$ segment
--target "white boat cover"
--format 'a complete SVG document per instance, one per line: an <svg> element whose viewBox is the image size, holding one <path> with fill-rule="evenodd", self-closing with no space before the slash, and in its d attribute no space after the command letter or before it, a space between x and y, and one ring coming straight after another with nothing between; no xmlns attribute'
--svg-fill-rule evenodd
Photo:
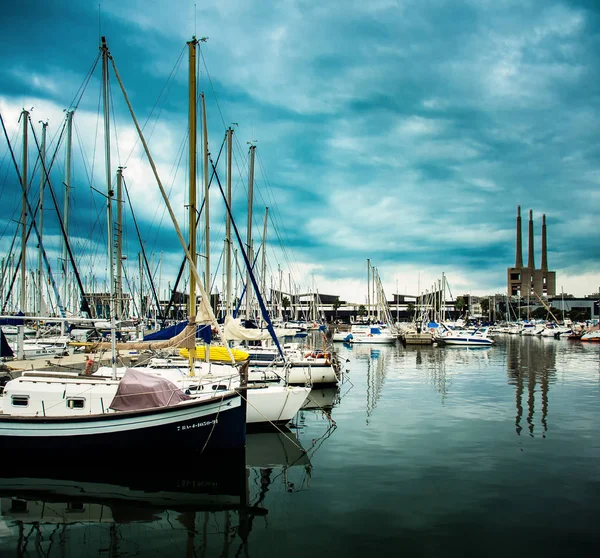
<svg viewBox="0 0 600 558"><path fill-rule="evenodd" d="M231 314L225 317L224 332L224 336L225 340L260 340L271 339L271 335L268 331L259 329L245 328L241 323L241 319L232 317Z"/></svg>
<svg viewBox="0 0 600 558"><path fill-rule="evenodd" d="M182 401L191 399L180 388L168 379L155 375L128 368L119 383L116 394L110 406L112 410L121 411L142 410L176 405Z"/></svg>

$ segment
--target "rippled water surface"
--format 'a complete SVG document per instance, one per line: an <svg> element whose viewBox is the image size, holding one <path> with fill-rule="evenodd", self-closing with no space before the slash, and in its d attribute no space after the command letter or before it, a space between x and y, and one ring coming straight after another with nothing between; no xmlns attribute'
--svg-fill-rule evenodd
<svg viewBox="0 0 600 558"><path fill-rule="evenodd" d="M219 502L174 495L167 503L148 493L148 499L99 496L85 499L91 488L57 489L51 497L45 491L3 482L0 527L0 555L73 556L104 554L108 556L309 556L600 556L600 346L544 338L499 336L493 348L369 346L337 347L346 371L340 389L313 390L312 408L302 411L290 433L249 434L245 469L240 462L239 499L225 511ZM295 444L309 451L304 455ZM10 460L3 456L5 469Z"/></svg>

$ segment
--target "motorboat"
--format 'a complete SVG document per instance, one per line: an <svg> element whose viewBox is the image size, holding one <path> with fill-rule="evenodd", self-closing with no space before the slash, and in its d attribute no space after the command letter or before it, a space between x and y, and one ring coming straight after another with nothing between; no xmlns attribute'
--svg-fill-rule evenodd
<svg viewBox="0 0 600 558"><path fill-rule="evenodd" d="M441 324L444 331L437 339L437 343L442 345L480 347L486 347L494 345L495 341L488 337L488 332L487 327L480 327L471 332L464 329L451 329L443 324Z"/></svg>
<svg viewBox="0 0 600 558"><path fill-rule="evenodd" d="M334 340L338 341L342 341L350 343L385 344L392 344L396 342L397 336L382 326L378 325L353 325L348 335L341 339L334 337Z"/></svg>

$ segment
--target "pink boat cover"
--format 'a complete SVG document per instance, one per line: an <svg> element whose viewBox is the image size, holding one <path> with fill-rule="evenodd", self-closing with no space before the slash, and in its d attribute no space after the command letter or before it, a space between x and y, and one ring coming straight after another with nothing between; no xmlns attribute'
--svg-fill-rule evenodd
<svg viewBox="0 0 600 558"><path fill-rule="evenodd" d="M158 376L133 369L127 369L119 384L116 395L109 407L114 410L121 411L142 410L176 405L182 401L191 399L179 387L169 380Z"/></svg>

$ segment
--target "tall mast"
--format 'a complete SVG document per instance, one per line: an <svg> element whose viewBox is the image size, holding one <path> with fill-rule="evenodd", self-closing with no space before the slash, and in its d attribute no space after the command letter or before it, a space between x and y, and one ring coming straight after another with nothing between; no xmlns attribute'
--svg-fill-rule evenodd
<svg viewBox="0 0 600 558"><path fill-rule="evenodd" d="M40 175L39 213L38 223L39 233L38 264L38 278L37 301L36 307L38 315L42 315L42 285L43 255L42 251L43 223L43 205L44 197L45 175L44 170L46 167L46 144L47 122L42 122L42 130L40 154L42 171Z"/></svg>
<svg viewBox="0 0 600 558"><path fill-rule="evenodd" d="M367 273L368 271L367 278L367 313L368 311L367 321L370 321L370 314L371 316L370 307L370 278L371 268L370 259L367 259Z"/></svg>
<svg viewBox="0 0 600 558"><path fill-rule="evenodd" d="M122 210L123 204L122 187L123 177L122 175L123 167L118 167L117 172L117 215L116 236L116 277L115 294L117 298L117 318L121 319L123 314L123 299L122 276L122 260L123 256L122 251Z"/></svg>
<svg viewBox="0 0 600 558"><path fill-rule="evenodd" d="M252 221L253 201L254 179L254 162L256 145L251 145L249 150L250 158L248 188L248 212L247 235L248 258L250 265L252 267L254 258L252 240ZM246 280L246 319L250 319L251 315L251 291L250 287L251 283L251 269L248 268Z"/></svg>
<svg viewBox="0 0 600 558"><path fill-rule="evenodd" d="M108 72L108 65L109 53L105 38L103 36L101 48L102 54L103 96L104 130L105 148L105 174L107 193L108 248L109 270L110 317L111 327L111 353L112 375L113 380L117 378L116 365L116 317L114 263L114 229L112 201L114 193L112 189L110 151L110 124L109 120L110 114Z"/></svg>
<svg viewBox="0 0 600 558"><path fill-rule="evenodd" d="M22 229L21 248L21 283L20 302L21 310L24 314L26 310L26 251L27 229L27 179L28 171L27 167L28 161L28 144L27 125L29 117L29 111L23 110L21 114L23 135L22 172L21 174L23 194L22 201L21 224Z"/></svg>
<svg viewBox="0 0 600 558"><path fill-rule="evenodd" d="M139 280L139 303L140 319L145 320L144 295L144 285L143 264L142 253L138 251Z"/></svg>
<svg viewBox="0 0 600 558"><path fill-rule="evenodd" d="M232 269L231 252L232 248L231 241L231 220L229 210L226 213L226 304L225 315L230 315L232 308ZM227 195L227 204L231 209L232 197L232 143L233 129L230 127L227 131L227 159L226 157L227 169L226 185Z"/></svg>
<svg viewBox="0 0 600 558"><path fill-rule="evenodd" d="M205 96L202 93L201 97L202 101L203 123L203 160L204 182L204 203L205 225L205 261L206 265L205 270L205 280L204 282L205 290L209 298L209 304L211 304L211 294L210 290L211 284L210 259L210 244L209 193L208 158L209 154L208 147L208 137Z"/></svg>
<svg viewBox="0 0 600 558"><path fill-rule="evenodd" d="M66 141L65 166L64 192L63 215L63 222L65 233L68 236L69 214L69 204L71 181L71 175L72 165L71 161L72 155L72 127L73 111L69 110L66 115L66 128L67 132ZM67 239L63 237L62 244L62 258L63 272L62 297L65 305L67 300L68 277L67 266L68 251L67 250ZM60 323L64 325L65 322Z"/></svg>
<svg viewBox="0 0 600 558"><path fill-rule="evenodd" d="M195 36L193 39L187 43L189 52L189 217L189 250L192 261L195 267L197 262L196 247L196 137L197 124L196 101L197 96L196 91L196 48L197 42ZM188 309L189 323L195 325L196 313L196 279L193 273L190 271ZM190 375L194 376L194 364L195 350L189 350Z"/></svg>

